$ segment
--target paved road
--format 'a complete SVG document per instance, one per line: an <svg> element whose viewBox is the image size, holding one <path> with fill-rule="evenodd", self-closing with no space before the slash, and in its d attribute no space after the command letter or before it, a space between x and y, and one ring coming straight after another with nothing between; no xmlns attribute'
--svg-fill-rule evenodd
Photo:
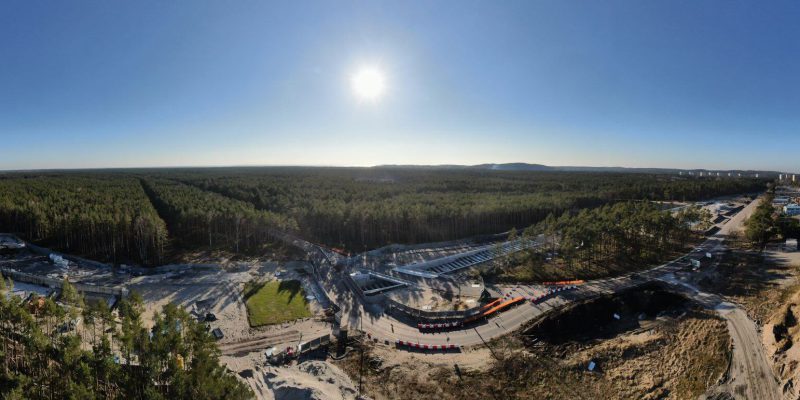
<svg viewBox="0 0 800 400"><path fill-rule="evenodd" d="M587 299L616 292L652 281L685 267L684 263L678 263L677 259L645 271L613 278L591 281L571 291L563 292L536 305L528 301L507 311L500 313L484 322L466 329L444 332L421 333L416 327L410 326L386 314L377 314L364 311L363 307L349 310L351 321L357 321L353 328L361 329L375 339L392 343L397 340L436 345L447 344L456 344L462 346L478 345L517 330L524 324L550 310L574 301ZM690 254L701 255L707 252L717 252L722 249L721 238L712 237ZM520 285L520 293L535 292L536 288ZM363 322L357 319L363 316Z"/></svg>
<svg viewBox="0 0 800 400"><path fill-rule="evenodd" d="M420 333L416 327L407 325L387 314L372 311L357 302L355 297L345 288L331 271L323 274L323 285L337 304L346 304L344 311L343 325L349 324L352 328L359 329L382 341L394 342L398 340L437 345L442 344L457 344L463 346L475 345L512 332L527 322L554 308L558 308L572 301L591 298L599 295L617 292L633 286L660 279L684 267L683 263L678 263L676 259L645 271L612 278L592 281L580 286L575 290L561 293L539 304L525 303L501 313L485 322L472 328L446 332ZM689 255L702 257L706 252L716 253L724 250L723 241L729 232L738 228L757 205L757 201L753 201L724 225L718 233L709 238ZM535 293L537 288L521 285L517 293Z"/></svg>

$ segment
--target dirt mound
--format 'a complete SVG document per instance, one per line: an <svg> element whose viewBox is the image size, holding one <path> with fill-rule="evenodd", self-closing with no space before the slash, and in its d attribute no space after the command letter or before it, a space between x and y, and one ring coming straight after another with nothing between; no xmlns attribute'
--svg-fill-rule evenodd
<svg viewBox="0 0 800 400"><path fill-rule="evenodd" d="M730 344L725 323L710 312L698 309L689 311L685 316L675 319L665 318L647 328L625 333L610 339L540 348L541 354L561 354L560 363L570 368L586 370L588 365L593 361L595 373L610 386L618 398L656 399L661 398L693 398L703 393L720 378L726 369Z"/></svg>
<svg viewBox="0 0 800 400"><path fill-rule="evenodd" d="M730 342L725 322L712 312L698 307L681 295L670 292L659 285L648 285L578 304L563 312L546 317L525 332L526 342L533 351L542 357L550 357L561 366L570 370L586 371L591 368L591 375L606 384L611 397L648 399L667 398L689 398L698 396L719 380L727 367Z"/></svg>
<svg viewBox="0 0 800 400"><path fill-rule="evenodd" d="M321 361L308 361L291 368L270 368L264 374L264 379L276 400L296 400L356 399L356 390L349 378L339 369Z"/></svg>
<svg viewBox="0 0 800 400"><path fill-rule="evenodd" d="M784 393L797 397L800 392L800 386L796 385L800 377L800 345L796 345L800 338L800 325L798 321L800 317L800 291L796 291L793 295L789 296L788 301L773 314L765 325L763 339L766 350L772 357L774 371L783 384Z"/></svg>
<svg viewBox="0 0 800 400"><path fill-rule="evenodd" d="M237 372L238 376L252 388L257 399L270 400L292 399L325 400L331 399L352 400L356 398L356 388L348 376L339 368L325 361L315 360L310 360L286 367L274 367L264 362L261 352L254 352L243 356L223 356L222 359L230 370Z"/></svg>
<svg viewBox="0 0 800 400"><path fill-rule="evenodd" d="M636 320L636 327L607 337L572 336L582 340L555 341L522 341L526 334L504 337L490 342L488 367L480 369L469 368L457 362L433 364L420 360L384 363L374 366L366 362L363 369L365 392L377 400L392 399L560 399L564 398L609 399L631 398L642 399L676 398L681 399L696 398L717 382L727 369L730 347L726 324L711 311L693 308L684 300L656 295L654 301L641 298L638 302L630 299L648 295L644 293L627 298L628 311L623 311L619 317ZM336 363L356 380L361 372L360 358L355 354ZM664 301L676 305L665 310L655 304ZM365 351L365 360L371 360L373 349L368 347ZM571 324L562 324L563 333L570 333ZM594 371L588 371L589 362L595 362ZM559 326L554 318L549 327ZM587 305L587 312L599 312ZM588 318L576 314L569 318Z"/></svg>

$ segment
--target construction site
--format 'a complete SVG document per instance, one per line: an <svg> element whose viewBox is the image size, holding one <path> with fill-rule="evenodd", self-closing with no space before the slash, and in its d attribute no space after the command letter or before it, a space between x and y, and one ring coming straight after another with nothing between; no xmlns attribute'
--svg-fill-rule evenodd
<svg viewBox="0 0 800 400"><path fill-rule="evenodd" d="M709 212L710 226L698 227L706 238L690 252L670 261L622 275L600 279L508 284L486 281L482 273L498 260L520 252L549 254L545 237L506 239L503 234L493 238L411 246L395 245L348 257L293 236L284 239L307 252L305 259L287 262L263 261L244 263L167 265L154 268L109 265L51 251L25 242L12 235L0 235L0 273L14 281L13 295L24 298L57 297L61 283L67 279L86 297L103 301L113 308L116 301L136 291L145 302L145 321L167 303L179 304L205 325L216 339L224 363L262 398L355 398L362 394L377 399L426 397L461 398L469 393L505 393L507 398L576 396L580 398L691 398L729 391L737 398L778 398L778 378L753 377L764 369L731 372L737 363L766 364L767 359L749 360L753 354L740 354L737 341L758 338L729 335L731 325L745 324L744 331L755 332L756 326L750 319L736 320L736 306L700 290L718 273L720 260L729 252L724 241L738 232L756 202L745 199L726 199L696 205ZM267 305L273 295L298 304L302 318L291 317L278 323L253 324L250 297L268 282L282 283L263 295ZM775 323L773 342L789 357L794 329L791 305ZM759 385L734 386L749 378L767 382ZM489 383L480 378L486 374L508 376ZM511 370L533 383L520 386ZM673 213L692 205L671 205Z"/></svg>

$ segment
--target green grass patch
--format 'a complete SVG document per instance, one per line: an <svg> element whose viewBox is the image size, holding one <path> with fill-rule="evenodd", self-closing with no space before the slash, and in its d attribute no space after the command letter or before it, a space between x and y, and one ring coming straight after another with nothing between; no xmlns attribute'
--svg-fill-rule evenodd
<svg viewBox="0 0 800 400"><path fill-rule="evenodd" d="M303 288L299 281L294 280L290 281L273 281L262 283L248 283L245 288L246 305L250 325L254 327L281 323L311 316Z"/></svg>

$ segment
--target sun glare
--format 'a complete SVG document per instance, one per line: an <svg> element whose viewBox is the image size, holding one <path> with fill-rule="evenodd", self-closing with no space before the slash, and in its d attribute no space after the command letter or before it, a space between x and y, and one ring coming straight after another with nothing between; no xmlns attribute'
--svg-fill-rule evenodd
<svg viewBox="0 0 800 400"><path fill-rule="evenodd" d="M352 77L352 88L355 94L359 99L367 101L376 101L380 99L384 93L386 88L386 83L384 74L379 69L372 67L363 67L356 72Z"/></svg>

